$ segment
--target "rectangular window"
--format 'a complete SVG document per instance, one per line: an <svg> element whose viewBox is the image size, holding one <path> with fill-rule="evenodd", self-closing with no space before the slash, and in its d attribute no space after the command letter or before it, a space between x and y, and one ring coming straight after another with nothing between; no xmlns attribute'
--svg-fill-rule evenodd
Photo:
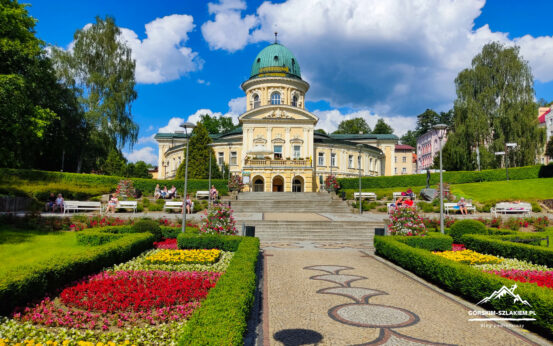
<svg viewBox="0 0 553 346"><path fill-rule="evenodd" d="M300 145L294 145L293 148L293 157L295 158L299 158L301 155L300 151L301 147Z"/></svg>
<svg viewBox="0 0 553 346"><path fill-rule="evenodd" d="M353 155L349 155L348 160L348 168L353 168Z"/></svg>
<svg viewBox="0 0 553 346"><path fill-rule="evenodd" d="M230 165L237 165L237 153L238 152L234 151L232 153L231 151L230 158Z"/></svg>
<svg viewBox="0 0 553 346"><path fill-rule="evenodd" d="M405 156L403 156L402 161L404 163L408 162L406 161L407 157Z"/></svg>
<svg viewBox="0 0 553 346"><path fill-rule="evenodd" d="M397 163L397 156L394 157L394 162Z"/></svg>
<svg viewBox="0 0 553 346"><path fill-rule="evenodd" d="M218 163L220 166L224 165L224 152L219 152L218 155Z"/></svg>
<svg viewBox="0 0 553 346"><path fill-rule="evenodd" d="M324 154L323 152L319 152L318 155L318 165L320 166L324 166Z"/></svg>
<svg viewBox="0 0 553 346"><path fill-rule="evenodd" d="M402 174L406 174L407 172L406 168L404 167L402 170Z"/></svg>
<svg viewBox="0 0 553 346"><path fill-rule="evenodd" d="M275 145L274 148L274 158L277 159L282 159L282 145Z"/></svg>
<svg viewBox="0 0 553 346"><path fill-rule="evenodd" d="M336 155L337 154L333 153L331 155L331 165L332 167L336 167Z"/></svg>
<svg viewBox="0 0 553 346"><path fill-rule="evenodd" d="M394 168L394 174L397 174L397 168L398 167Z"/></svg>

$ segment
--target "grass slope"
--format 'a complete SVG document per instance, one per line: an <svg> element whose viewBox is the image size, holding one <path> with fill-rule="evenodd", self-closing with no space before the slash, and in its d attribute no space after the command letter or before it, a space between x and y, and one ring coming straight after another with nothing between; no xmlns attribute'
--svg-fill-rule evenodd
<svg viewBox="0 0 553 346"><path fill-rule="evenodd" d="M59 232L47 233L17 229L6 226L0 227L0 254L2 258L2 264L0 267L0 278L5 276L5 274L16 268L31 267L36 263L43 263L53 259L65 256L70 256L84 251L88 247L77 243L76 234L71 232Z"/></svg>
<svg viewBox="0 0 553 346"><path fill-rule="evenodd" d="M451 193L458 196L462 196L482 203L489 201L508 200L520 200L530 202L540 200L553 198L553 178L539 178L541 179L518 180L490 182L459 184L451 187Z"/></svg>

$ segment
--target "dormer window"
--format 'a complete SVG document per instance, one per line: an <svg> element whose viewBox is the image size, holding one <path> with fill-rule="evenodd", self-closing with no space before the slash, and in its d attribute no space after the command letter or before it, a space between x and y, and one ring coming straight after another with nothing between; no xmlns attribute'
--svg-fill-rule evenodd
<svg viewBox="0 0 553 346"><path fill-rule="evenodd" d="M274 105L279 105L280 103L280 93L278 92L273 92L271 95L271 104Z"/></svg>
<svg viewBox="0 0 553 346"><path fill-rule="evenodd" d="M257 63L260 63L260 60L262 59L258 58L257 61Z"/></svg>
<svg viewBox="0 0 553 346"><path fill-rule="evenodd" d="M278 61L279 57L278 59L278 56L274 56L274 60L277 61Z"/></svg>

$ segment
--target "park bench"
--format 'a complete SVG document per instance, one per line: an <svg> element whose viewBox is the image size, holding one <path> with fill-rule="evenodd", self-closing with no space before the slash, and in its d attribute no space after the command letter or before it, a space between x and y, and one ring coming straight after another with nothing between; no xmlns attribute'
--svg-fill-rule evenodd
<svg viewBox="0 0 553 346"><path fill-rule="evenodd" d="M460 209L457 203L444 203L444 210L448 215L450 211L454 212L460 211ZM473 215L476 211L476 208L470 203L466 203L465 205L468 213L472 211Z"/></svg>
<svg viewBox="0 0 553 346"><path fill-rule="evenodd" d="M414 202L416 199L416 195L414 193L411 195L403 195L402 196L403 192L393 192L393 197L394 201L398 199L400 197L409 198L413 200Z"/></svg>
<svg viewBox="0 0 553 346"><path fill-rule="evenodd" d="M135 213L137 209L137 205L138 205L137 201L119 201L117 207L118 208L133 209L133 213Z"/></svg>
<svg viewBox="0 0 553 346"><path fill-rule="evenodd" d="M166 201L164 206L164 210L167 209L182 209L183 205L183 201ZM191 211L195 210L194 209L194 202L191 202Z"/></svg>
<svg viewBox="0 0 553 346"><path fill-rule="evenodd" d="M93 211L100 211L101 214L102 212L102 207L101 202L89 201L64 201L64 209L63 213L65 214L67 212L72 211L76 212L80 210Z"/></svg>
<svg viewBox="0 0 553 346"><path fill-rule="evenodd" d="M197 191L195 197L196 195L196 199L204 198L209 199L210 192L208 191Z"/></svg>
<svg viewBox="0 0 553 346"><path fill-rule="evenodd" d="M372 192L361 192L361 199L365 199L370 200L372 199L376 201L376 194ZM354 192L354 199L357 200L359 199L359 192Z"/></svg>
<svg viewBox="0 0 553 346"><path fill-rule="evenodd" d="M532 211L532 207L530 203L516 203L500 202L502 203L497 203L495 207L491 208L491 214L495 217L499 214L517 214L530 215L531 211Z"/></svg>
<svg viewBox="0 0 553 346"><path fill-rule="evenodd" d="M393 211L396 207L394 202L389 202L391 203L387 203L387 210L389 214ZM414 203L412 207L414 207L416 210L417 206L416 208L416 203ZM400 208L402 207L404 206L400 206Z"/></svg>

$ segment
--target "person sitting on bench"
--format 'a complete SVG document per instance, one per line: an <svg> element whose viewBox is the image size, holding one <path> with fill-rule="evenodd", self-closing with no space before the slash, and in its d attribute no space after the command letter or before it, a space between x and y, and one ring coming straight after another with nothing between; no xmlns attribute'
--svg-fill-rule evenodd
<svg viewBox="0 0 553 346"><path fill-rule="evenodd" d="M457 204L462 215L468 215L468 211L466 205L466 203L464 197L461 197L461 198Z"/></svg>
<svg viewBox="0 0 553 346"><path fill-rule="evenodd" d="M171 189L169 191L166 198L171 199L176 197L176 193L177 191L175 186L173 185Z"/></svg>

